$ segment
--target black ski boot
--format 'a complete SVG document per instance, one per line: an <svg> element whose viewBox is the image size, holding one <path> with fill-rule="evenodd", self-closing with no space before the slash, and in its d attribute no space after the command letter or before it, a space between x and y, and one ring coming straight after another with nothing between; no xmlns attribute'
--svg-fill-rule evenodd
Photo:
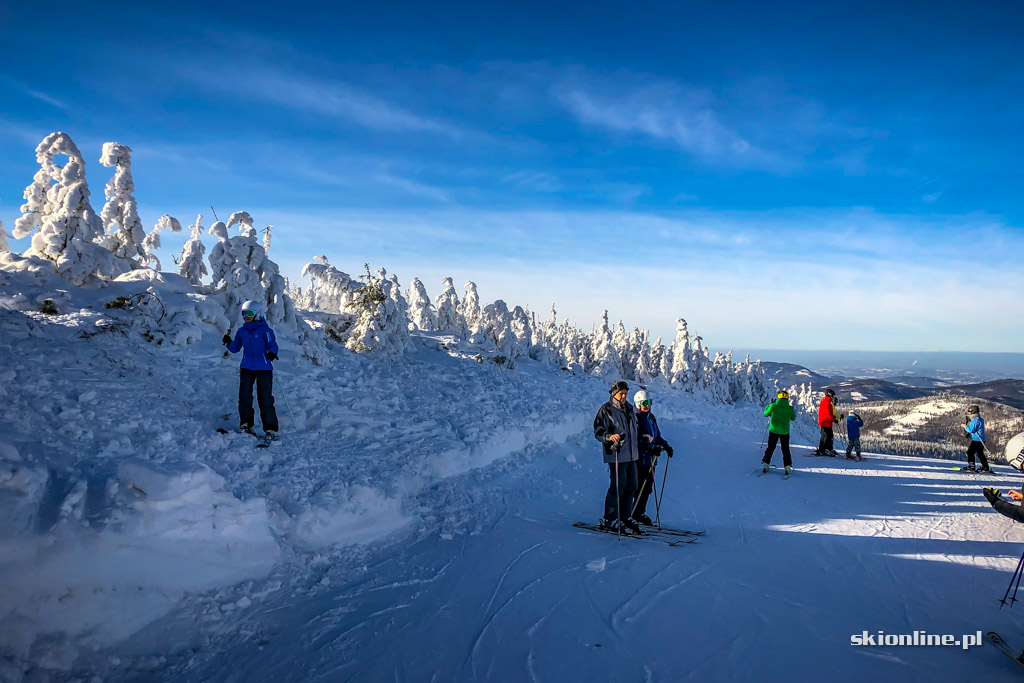
<svg viewBox="0 0 1024 683"><path fill-rule="evenodd" d="M624 526L628 529L633 533L640 534L644 533L637 521L631 517L623 522Z"/></svg>
<svg viewBox="0 0 1024 683"><path fill-rule="evenodd" d="M650 517L644 513L640 513L635 515L634 519L641 524L647 526L654 526L653 522Z"/></svg>

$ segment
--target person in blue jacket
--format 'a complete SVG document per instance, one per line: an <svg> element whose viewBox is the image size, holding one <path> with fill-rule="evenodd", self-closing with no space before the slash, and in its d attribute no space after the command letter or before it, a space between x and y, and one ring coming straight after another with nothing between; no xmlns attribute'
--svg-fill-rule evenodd
<svg viewBox="0 0 1024 683"><path fill-rule="evenodd" d="M861 461L864 459L861 454L860 433L860 429L864 424L862 419L855 409L851 409L846 419L848 442L846 450L846 459L854 459L852 453L856 451L856 460Z"/></svg>
<svg viewBox="0 0 1024 683"><path fill-rule="evenodd" d="M249 300L242 304L243 325L236 333L233 340L229 334L224 335L222 342L231 353L243 352L240 368L239 379L238 407L241 430L254 435L253 387L255 383L261 421L267 439L274 439L278 430L278 421L272 393L273 385L273 370L272 361L278 360L279 348L273 331L264 318L262 306L258 301Z"/></svg>
<svg viewBox="0 0 1024 683"><path fill-rule="evenodd" d="M967 450L968 466L964 471L991 472L985 453L985 421L980 415L980 408L976 405L971 405L968 410L967 418L969 421L962 423L962 427L971 438L971 442ZM976 470L975 465L975 454L981 461L981 468Z"/></svg>
<svg viewBox="0 0 1024 683"><path fill-rule="evenodd" d="M639 456L637 463L639 493L636 500L632 517L641 524L650 526L654 524L646 512L646 506L655 484L654 480L656 457L663 450L670 459L674 454L673 449L662 436L655 417L651 411L653 403L645 390L639 390L634 396L638 429L638 450Z"/></svg>

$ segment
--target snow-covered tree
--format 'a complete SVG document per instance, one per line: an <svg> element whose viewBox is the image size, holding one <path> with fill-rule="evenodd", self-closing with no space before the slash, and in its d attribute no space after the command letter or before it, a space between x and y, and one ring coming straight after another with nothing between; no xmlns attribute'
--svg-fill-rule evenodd
<svg viewBox="0 0 1024 683"><path fill-rule="evenodd" d="M662 339L660 336L655 343L658 350L658 374L665 379L666 382L672 383L672 371L674 363L673 346L666 346L662 343Z"/></svg>
<svg viewBox="0 0 1024 683"><path fill-rule="evenodd" d="M479 297L476 284L471 281L467 281L465 285L465 294L462 300L460 312L470 336L480 331L480 320L482 313Z"/></svg>
<svg viewBox="0 0 1024 683"><path fill-rule="evenodd" d="M345 310L354 302L356 294L363 286L356 280L328 263L328 258L324 255L314 257L314 262L306 264L301 273L303 277L309 277L310 285L306 292L305 302L308 309L322 311L327 313L336 314Z"/></svg>
<svg viewBox="0 0 1024 683"><path fill-rule="evenodd" d="M7 234L3 227L3 223L4 222L0 221L0 253L6 253L10 252L10 247L7 241Z"/></svg>
<svg viewBox="0 0 1024 683"><path fill-rule="evenodd" d="M21 207L22 215L16 220L13 237L18 240L38 229L32 236L31 247L25 252L25 256L37 256L55 263L56 271L71 282L80 285L94 278L112 279L125 271L125 264L110 251L93 241L103 235L101 221L92 208L89 199L90 193L85 176L85 162L79 150L67 134L59 132L48 135L36 148L36 158L41 167L24 193L25 203ZM64 155L69 158L63 167L55 162L55 155Z"/></svg>
<svg viewBox="0 0 1024 683"><path fill-rule="evenodd" d="M179 274L193 284L197 286L201 284L201 279L209 273L204 261L206 249L201 240L201 234L203 229L202 222L203 216L199 213L194 224L190 226L191 234L190 239L185 243L179 267Z"/></svg>
<svg viewBox="0 0 1024 683"><path fill-rule="evenodd" d="M417 277L412 277L407 298L409 309L409 317L411 322L418 330L433 331L438 329L438 322L436 313L423 284Z"/></svg>
<svg viewBox="0 0 1024 683"><path fill-rule="evenodd" d="M468 339L469 334L464 321L459 312L460 303L451 277L447 277L442 280L443 290L436 298L434 304L437 316L437 327L439 331L457 334L464 339Z"/></svg>
<svg viewBox="0 0 1024 683"><path fill-rule="evenodd" d="M595 331L591 346L591 354L594 364L591 374L600 377L621 377L622 369L621 359L613 343L613 337L608 318L608 310L603 310L601 318L601 326Z"/></svg>
<svg viewBox="0 0 1024 683"><path fill-rule="evenodd" d="M679 384L681 388L690 389L693 385L693 378L691 358L692 354L690 338L686 321L682 318L677 318L677 335L672 348L672 365L666 377L672 384Z"/></svg>
<svg viewBox="0 0 1024 683"><path fill-rule="evenodd" d="M350 349L359 353L374 353L389 356L401 355L411 347L408 325L408 319L401 310L395 297L393 282L382 277L371 274L367 264L366 275L360 277L366 283L359 291L350 308L357 318L350 331L346 346Z"/></svg>
<svg viewBox="0 0 1024 683"><path fill-rule="evenodd" d="M182 232L182 227L179 221L175 218L167 214L163 214L154 226L153 230L144 238L142 246L144 253L144 262L147 264L155 264L155 270L162 270L161 262L153 252L161 247L160 231L165 228L170 228L172 232Z"/></svg>
<svg viewBox="0 0 1024 683"><path fill-rule="evenodd" d="M97 241L121 259L128 261L130 268L140 267L151 260L156 260L159 270L159 261L151 257L151 250L144 247L146 236L134 196L134 186L131 169L131 147L115 142L103 143L100 163L106 167L116 167L114 175L106 184L105 191L106 202L101 212L101 217L105 233ZM159 238L156 238L156 246L159 247Z"/></svg>
<svg viewBox="0 0 1024 683"><path fill-rule="evenodd" d="M377 270L378 276L387 280L391 283L392 287L387 290L394 299L404 317L409 318L409 304L402 292L401 286L397 276L393 274L388 278L386 271L383 267Z"/></svg>
<svg viewBox="0 0 1024 683"><path fill-rule="evenodd" d="M228 226L218 220L211 227L209 232L217 237L218 242L210 252L209 259L212 280L211 286L226 293L228 298L227 312L231 320L240 320L240 306L246 300L251 299L264 302L266 319L270 322L294 322L293 304L286 294L286 283L276 263L266 258L265 250L257 241L256 231L252 227L252 219L246 211L233 213L229 220L232 225L238 224L242 235L229 237Z"/></svg>
<svg viewBox="0 0 1024 683"><path fill-rule="evenodd" d="M266 253L269 253L271 242L271 234L274 229L274 225L267 225L262 232L264 236L263 239L263 247Z"/></svg>

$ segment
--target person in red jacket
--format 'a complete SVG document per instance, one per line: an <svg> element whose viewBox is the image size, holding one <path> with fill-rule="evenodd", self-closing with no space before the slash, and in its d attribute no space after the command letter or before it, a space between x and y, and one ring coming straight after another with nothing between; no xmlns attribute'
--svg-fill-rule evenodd
<svg viewBox="0 0 1024 683"><path fill-rule="evenodd" d="M836 411L835 402L835 392L831 389L826 389L824 397L819 405L818 416L818 422L821 432L818 449L814 452L814 456L828 456L835 457L833 424L844 417Z"/></svg>

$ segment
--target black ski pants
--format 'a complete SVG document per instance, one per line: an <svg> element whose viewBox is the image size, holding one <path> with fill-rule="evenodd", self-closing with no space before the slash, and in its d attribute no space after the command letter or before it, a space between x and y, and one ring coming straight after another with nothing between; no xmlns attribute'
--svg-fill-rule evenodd
<svg viewBox="0 0 1024 683"><path fill-rule="evenodd" d="M770 463L777 444L781 442L781 448L784 466L792 466L792 459L789 444L790 434L778 434L769 431L768 444L762 462L767 464Z"/></svg>
<svg viewBox="0 0 1024 683"><path fill-rule="evenodd" d="M608 522L618 519L625 520L630 517L637 487L637 470L635 461L617 463L608 463L610 475L610 485L606 496L604 517Z"/></svg>
<svg viewBox="0 0 1024 683"><path fill-rule="evenodd" d="M820 455L827 455L834 451L834 435L832 426L822 426L820 429L821 432L818 451Z"/></svg>
<svg viewBox="0 0 1024 683"><path fill-rule="evenodd" d="M967 449L967 454L969 465L972 469L975 465L975 455L977 455L980 460L983 469L988 469L989 465L985 453L984 445L982 442L972 440Z"/></svg>
<svg viewBox="0 0 1024 683"><path fill-rule="evenodd" d="M253 426L255 418L253 406L253 386L255 383L261 421L264 431L278 431L278 419L276 414L274 398L272 394L273 386L273 370L252 370L241 368L240 373L238 400L238 408L241 426Z"/></svg>
<svg viewBox="0 0 1024 683"><path fill-rule="evenodd" d="M649 497L654 490L655 482L654 483L655 465L645 466L637 464L637 479L638 493L635 505L635 510L633 516L637 517L642 514L646 514L646 507Z"/></svg>

